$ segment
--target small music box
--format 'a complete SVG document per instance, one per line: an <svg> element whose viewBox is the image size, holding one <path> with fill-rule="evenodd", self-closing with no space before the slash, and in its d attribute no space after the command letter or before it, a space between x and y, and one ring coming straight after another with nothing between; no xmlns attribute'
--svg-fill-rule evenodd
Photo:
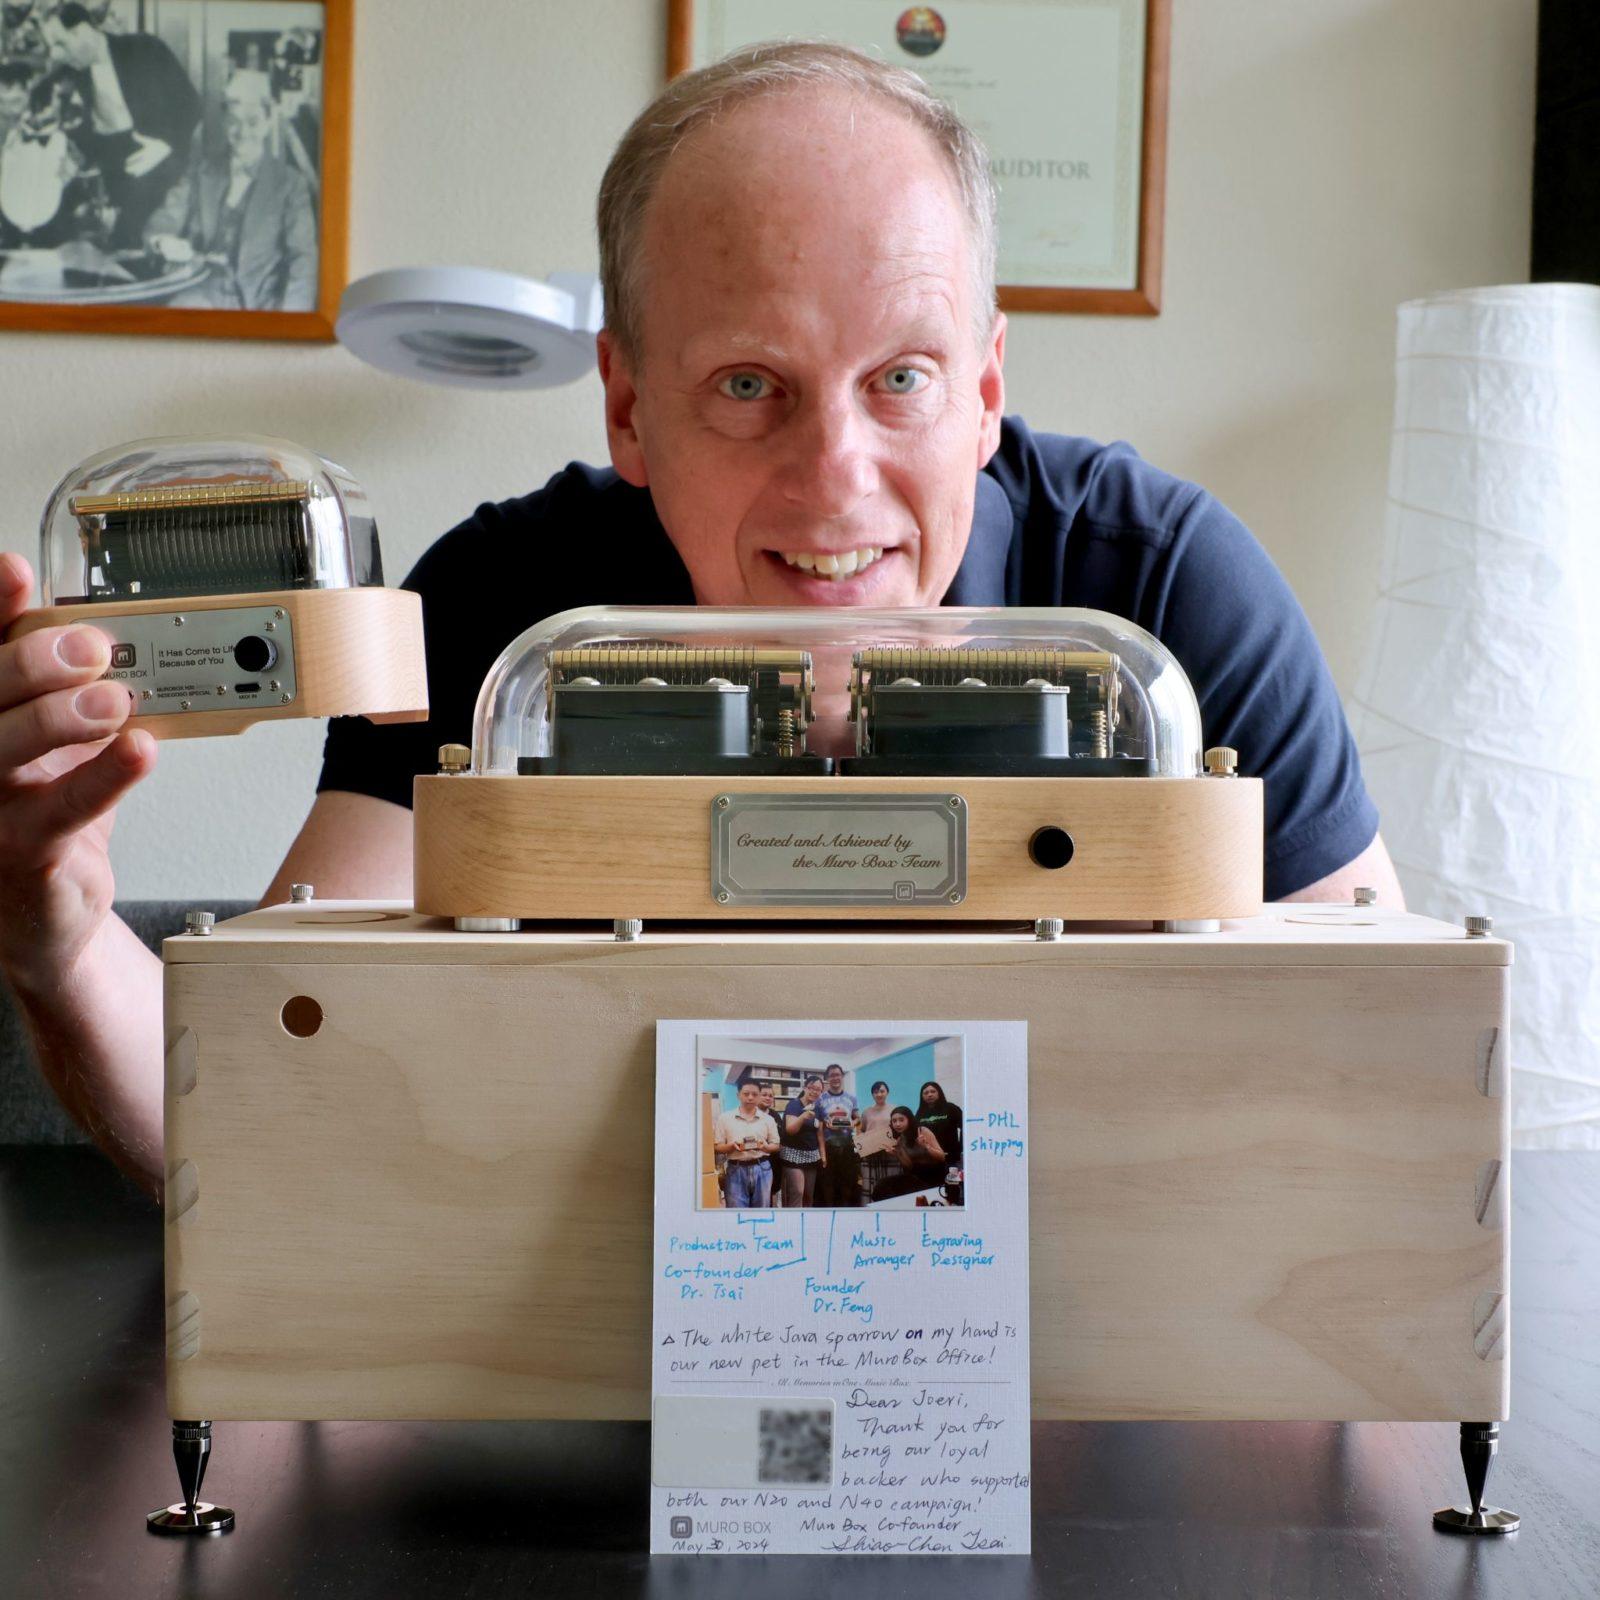
<svg viewBox="0 0 1600 1600"><path fill-rule="evenodd" d="M138 440L99 454L67 473L49 499L41 525L42 607L25 613L9 631L12 638L50 625L89 622L111 637L112 657L107 677L128 686L138 726L164 738L236 733L256 722L281 718L363 714L378 722L423 720L428 711L420 597L384 587L376 525L365 492L344 469L290 442L267 437L212 437Z"/></svg>

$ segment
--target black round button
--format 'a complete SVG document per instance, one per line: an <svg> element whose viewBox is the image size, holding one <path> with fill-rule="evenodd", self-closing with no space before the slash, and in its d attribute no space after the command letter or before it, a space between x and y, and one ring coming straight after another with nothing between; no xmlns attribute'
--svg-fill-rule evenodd
<svg viewBox="0 0 1600 1600"><path fill-rule="evenodd" d="M233 654L238 667L245 672L255 674L269 669L277 660L277 648L271 641L260 636L251 635L241 638L234 647Z"/></svg>
<svg viewBox="0 0 1600 1600"><path fill-rule="evenodd" d="M1069 833L1057 826L1044 826L1035 832L1029 842L1029 856L1040 867L1054 870L1063 868L1072 860L1074 853L1074 843Z"/></svg>

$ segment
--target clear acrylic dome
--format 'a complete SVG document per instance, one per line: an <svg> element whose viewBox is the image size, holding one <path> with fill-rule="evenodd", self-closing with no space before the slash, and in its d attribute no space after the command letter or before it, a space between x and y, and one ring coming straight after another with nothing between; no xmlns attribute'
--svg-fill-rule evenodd
<svg viewBox="0 0 1600 1600"><path fill-rule="evenodd" d="M842 757L838 771L958 772L963 760L991 762L981 770L1026 770L1192 776L1201 772L1201 725L1195 693L1172 654L1146 630L1108 612L1070 608L786 609L589 607L555 614L524 632L503 652L486 677L474 711L473 772L667 772L675 744L688 751L679 770L730 772L764 758L763 772L801 771L807 759ZM1005 738L1021 729L1033 759L1005 767Z"/></svg>
<svg viewBox="0 0 1600 1600"><path fill-rule="evenodd" d="M148 439L121 445L82 462L62 479L50 497L41 524L41 585L45 605L378 585L383 582L376 526L364 489L342 468L293 442L268 437L220 435Z"/></svg>

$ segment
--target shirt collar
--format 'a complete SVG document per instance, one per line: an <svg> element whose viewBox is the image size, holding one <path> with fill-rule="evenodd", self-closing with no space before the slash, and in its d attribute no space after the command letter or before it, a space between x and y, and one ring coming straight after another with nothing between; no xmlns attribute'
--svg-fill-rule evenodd
<svg viewBox="0 0 1600 1600"><path fill-rule="evenodd" d="M942 604L953 606L1003 606L1007 598L1006 576L1014 528L1012 506L1002 486L986 472L978 473L971 530L964 556Z"/></svg>

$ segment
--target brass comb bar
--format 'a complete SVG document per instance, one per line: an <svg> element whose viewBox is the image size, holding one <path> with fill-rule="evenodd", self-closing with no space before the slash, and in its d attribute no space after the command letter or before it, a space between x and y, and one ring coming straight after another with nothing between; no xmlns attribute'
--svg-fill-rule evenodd
<svg viewBox="0 0 1600 1600"><path fill-rule="evenodd" d="M305 502L311 499L314 487L305 480L263 480L210 484L174 485L100 495L80 495L72 497L69 503L73 515L80 517L178 509L287 501Z"/></svg>
<svg viewBox="0 0 1600 1600"><path fill-rule="evenodd" d="M811 679L811 660L807 652L737 646L700 648L646 645L601 645L552 650L549 663L553 674L569 673L627 682L639 676L657 676L668 682L698 683L709 677L747 678L760 667L800 675L809 691Z"/></svg>
<svg viewBox="0 0 1600 1600"><path fill-rule="evenodd" d="M910 647L884 646L866 648L852 654L852 664L858 681L866 676L913 676L926 683L952 684L964 677L981 677L999 684L1020 683L1029 678L1056 679L1070 674L1114 672L1117 659L1109 653L1048 648L1016 649L969 647Z"/></svg>

